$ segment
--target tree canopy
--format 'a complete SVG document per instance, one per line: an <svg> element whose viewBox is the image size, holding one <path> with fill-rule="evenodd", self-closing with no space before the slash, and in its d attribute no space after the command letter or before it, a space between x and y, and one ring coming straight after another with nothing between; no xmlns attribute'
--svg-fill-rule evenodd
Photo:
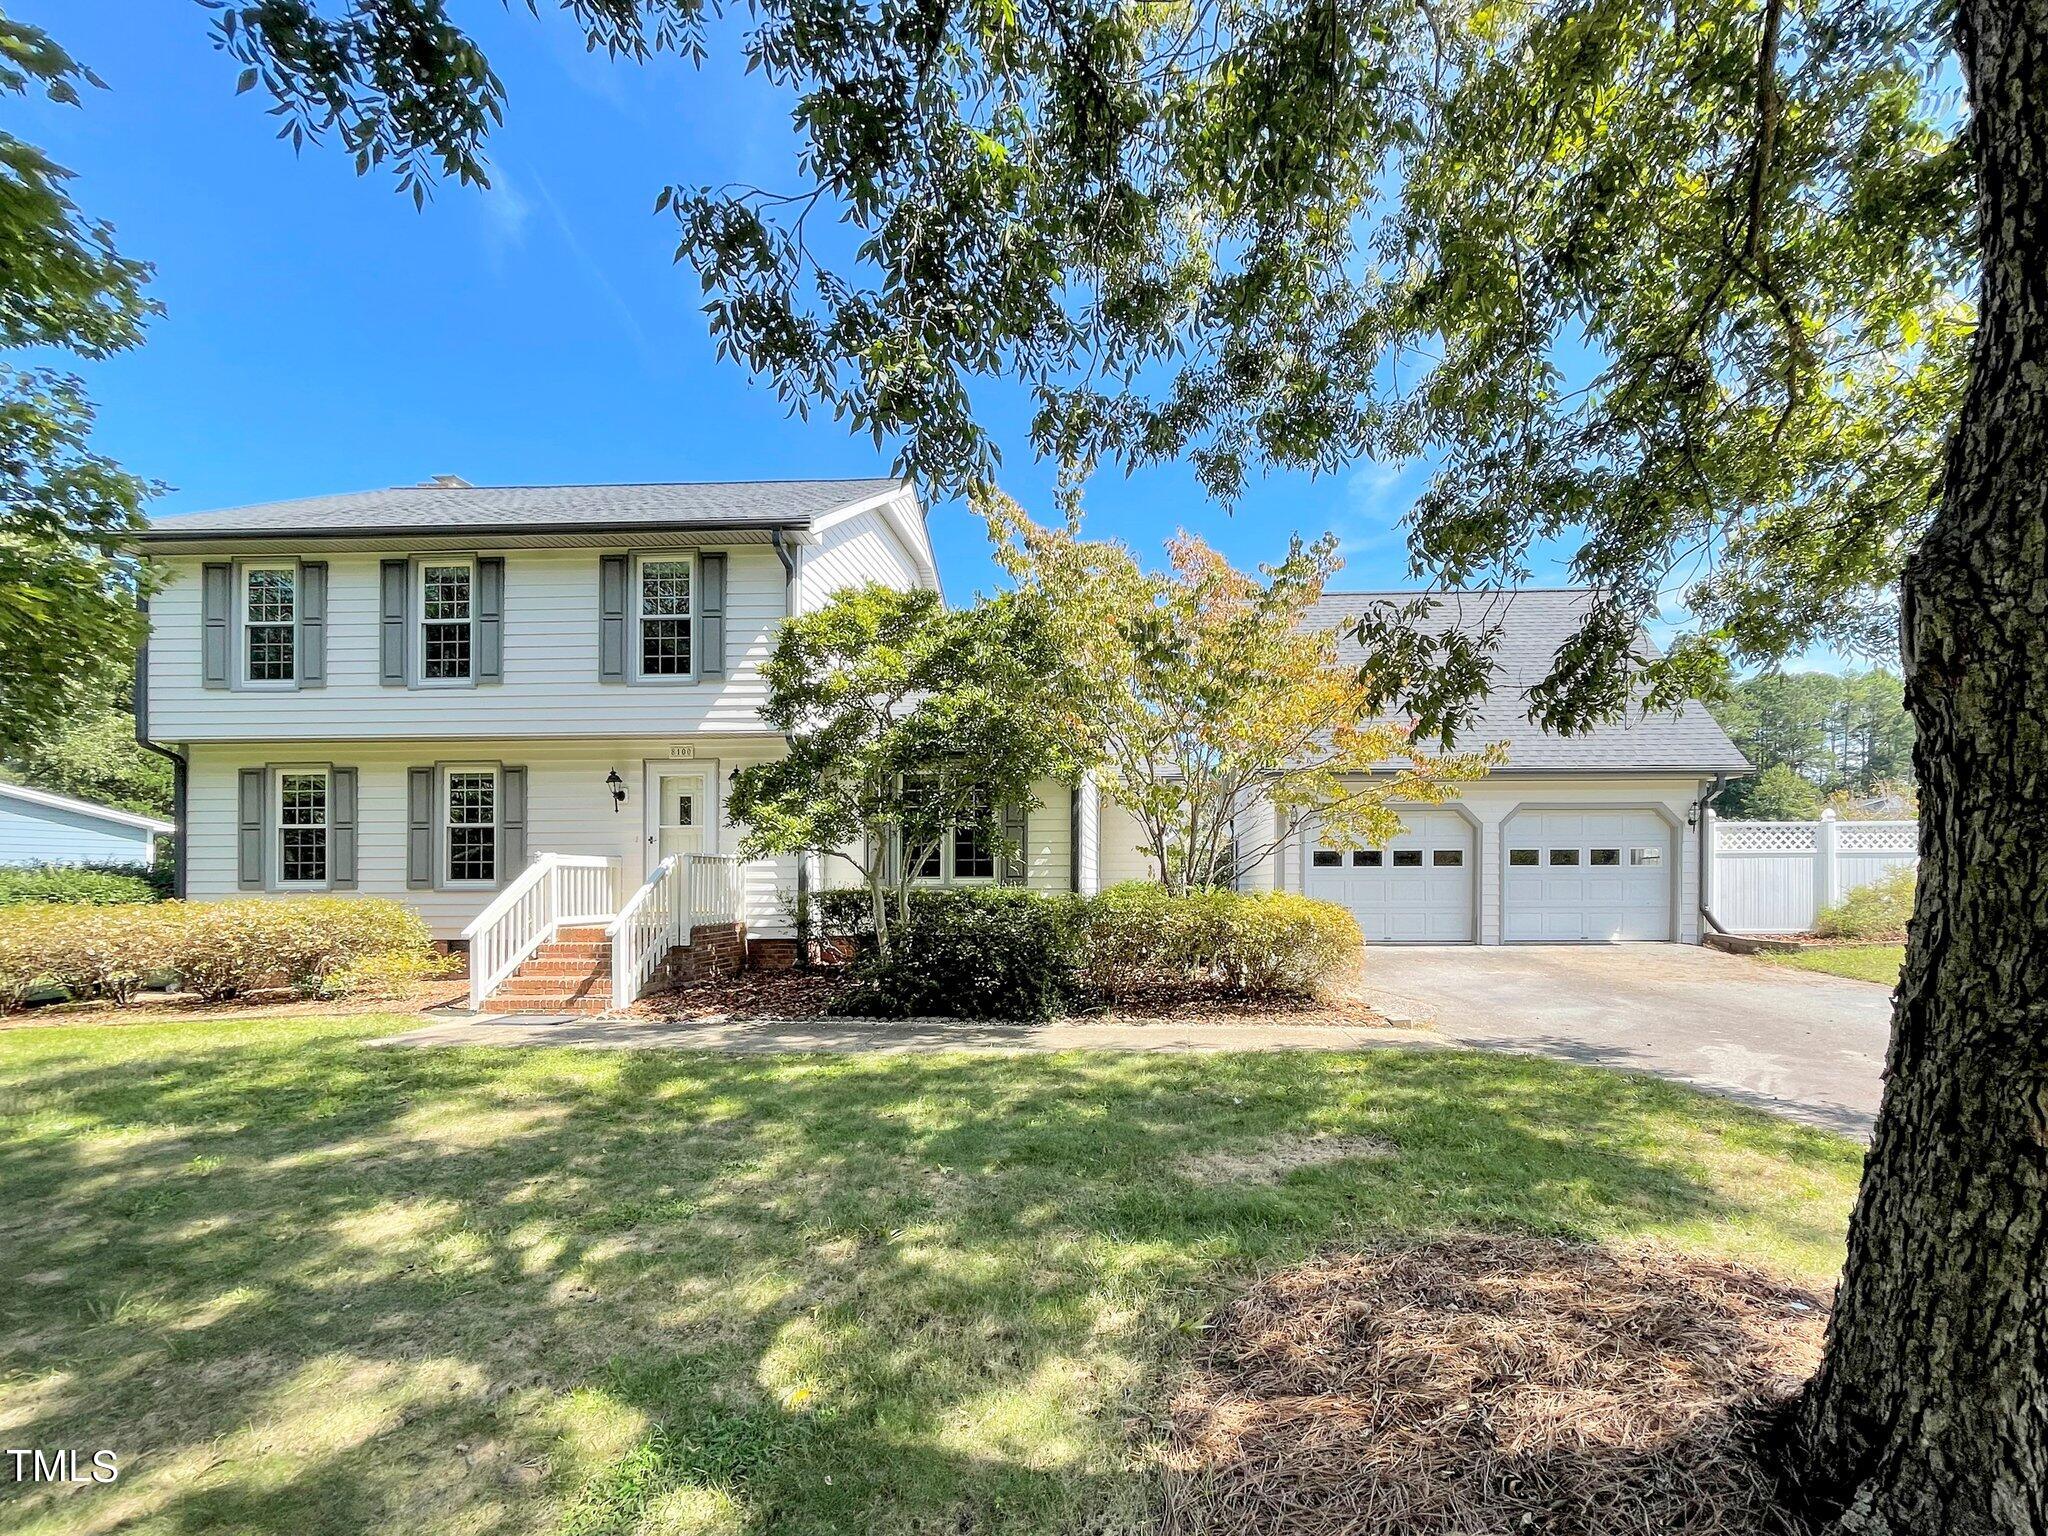
<svg viewBox="0 0 2048 1536"><path fill-rule="evenodd" d="M122 682L139 634L134 566L121 555L121 540L140 526L145 484L91 448L93 411L80 380L61 370L0 364L0 663L0 750L25 744L79 708L107 698ZM109 226L86 215L68 194L69 173L25 141L0 129L0 352L49 346L94 359L136 345L154 305L143 293L149 269L117 253ZM0 16L0 94L19 96L38 90L55 102L77 105L80 87L101 83L42 30Z"/></svg>
<svg viewBox="0 0 2048 1536"><path fill-rule="evenodd" d="M802 149L787 186L664 188L720 348L770 380L788 401L901 443L901 465L940 492L984 483L998 461L970 387L991 375L1022 381L1038 399L1034 447L1075 464L1190 459L1225 502L1263 465L1331 469L1366 454L1438 463L1409 527L1416 576L1445 584L1515 583L1538 540L1568 539L1572 576L1603 594L1530 702L1538 719L1566 728L1718 686L1726 657L1769 662L1814 640L1882 650L1893 632L1888 587L1933 501L1941 441L1958 408L1971 316L1969 154L1938 68L1947 46L1934 10L1901 4L1785 7L1780 0L1734 0L1649 10L1618 0L1446 7L1367 0L1131 6L1104 0L963 0L951 5L765 0L734 45L789 95ZM306 133L333 132L361 166L487 179L484 140L504 111L504 87L438 0L328 9L307 0L222 0L218 39ZM716 12L689 0L572 0L591 45L636 58L667 49L702 57ZM1662 657L1639 653L1636 628L1684 584L1693 621ZM859 235L855 258L827 264L811 233L839 216ZM1452 729L1470 714L1440 688L1419 713Z"/></svg>
<svg viewBox="0 0 2048 1536"><path fill-rule="evenodd" d="M1815 672L1767 673L1745 680L1712 706L1715 716L1759 774L1733 782L1716 804L1724 816L1770 819L1757 803L1764 775L1777 768L1807 784L1816 812L1823 797L1869 793L1893 785L1911 786L1913 729L1903 703L1903 686L1896 674L1877 670L1839 675ZM1781 777L1768 797L1773 805L1804 804L1807 799Z"/></svg>

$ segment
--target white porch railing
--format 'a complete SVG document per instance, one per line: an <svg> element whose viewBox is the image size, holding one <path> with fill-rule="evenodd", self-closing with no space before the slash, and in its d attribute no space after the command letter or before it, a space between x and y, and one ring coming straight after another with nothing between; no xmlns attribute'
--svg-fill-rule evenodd
<svg viewBox="0 0 2048 1536"><path fill-rule="evenodd" d="M684 934L692 933L696 927L739 922L744 906L742 863L735 855L689 855L687 859L689 910Z"/></svg>
<svg viewBox="0 0 2048 1536"><path fill-rule="evenodd" d="M461 934L469 945L469 1000L471 1011L480 1011L486 999L565 924L609 922L616 907L620 860L615 857L540 852Z"/></svg>

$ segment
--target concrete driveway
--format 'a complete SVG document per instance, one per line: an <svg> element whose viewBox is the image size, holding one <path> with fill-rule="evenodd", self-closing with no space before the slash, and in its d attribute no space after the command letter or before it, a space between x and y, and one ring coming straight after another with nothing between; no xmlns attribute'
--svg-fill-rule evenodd
<svg viewBox="0 0 2048 1536"><path fill-rule="evenodd" d="M1534 1053L1578 1062L1633 1069L1689 1083L1818 1125L1867 1138L1878 1106L1890 1015L1890 996L1884 987L1806 972L1697 947L1669 943L1604 946L1371 946L1367 955L1366 995L1382 1012L1431 1023L1448 1043Z"/></svg>

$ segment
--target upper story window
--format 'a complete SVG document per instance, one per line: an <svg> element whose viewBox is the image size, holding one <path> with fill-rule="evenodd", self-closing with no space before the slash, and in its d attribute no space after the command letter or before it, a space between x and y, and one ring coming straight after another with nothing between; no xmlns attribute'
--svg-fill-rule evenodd
<svg viewBox="0 0 2048 1536"><path fill-rule="evenodd" d="M286 769L277 773L275 799L277 808L275 869L279 886L325 887L329 879L330 780L326 771Z"/></svg>
<svg viewBox="0 0 2048 1536"><path fill-rule="evenodd" d="M244 679L251 684L290 684L296 679L297 571L293 564L245 566L242 570Z"/></svg>
<svg viewBox="0 0 2048 1536"><path fill-rule="evenodd" d="M424 683L472 681L474 626L474 563L467 561L422 562L419 567L420 678Z"/></svg>
<svg viewBox="0 0 2048 1536"><path fill-rule="evenodd" d="M497 882L498 772L488 768L452 768L445 773L444 882L449 885L488 885Z"/></svg>
<svg viewBox="0 0 2048 1536"><path fill-rule="evenodd" d="M639 674L646 678L687 677L693 673L692 628L695 560L686 557L642 557L638 563L635 580L636 655Z"/></svg>

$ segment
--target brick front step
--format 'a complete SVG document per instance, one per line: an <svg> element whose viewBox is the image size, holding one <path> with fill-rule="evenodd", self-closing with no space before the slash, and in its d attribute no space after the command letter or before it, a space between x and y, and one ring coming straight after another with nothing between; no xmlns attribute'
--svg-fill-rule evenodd
<svg viewBox="0 0 2048 1536"><path fill-rule="evenodd" d="M584 957L562 956L548 949L522 963L515 975L520 977L563 976L583 977L609 973L609 956L598 962Z"/></svg>

